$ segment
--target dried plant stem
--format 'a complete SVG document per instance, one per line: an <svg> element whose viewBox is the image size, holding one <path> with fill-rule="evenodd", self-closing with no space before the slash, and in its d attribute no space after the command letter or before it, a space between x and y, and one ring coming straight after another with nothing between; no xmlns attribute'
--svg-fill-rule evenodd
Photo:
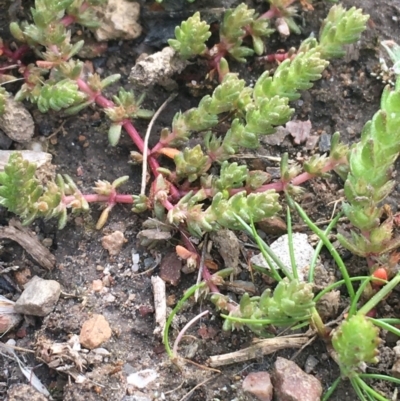
<svg viewBox="0 0 400 401"><path fill-rule="evenodd" d="M203 247L199 265L198 274L196 284L197 285L200 283L203 276L203 271L205 267L204 261L205 263L205 257L207 248L208 238L208 233L206 233L204 239L203 243ZM195 299L196 303L198 301L199 293L199 289L197 289L195 293Z"/></svg>
<svg viewBox="0 0 400 401"><path fill-rule="evenodd" d="M147 168L148 152L148 143L150 136L154 123L160 114L168 104L171 101L177 96L177 93L174 93L169 96L159 108L153 116L149 124L145 135L142 154L143 154L142 171L141 191L141 195L145 195L146 185Z"/></svg>
<svg viewBox="0 0 400 401"><path fill-rule="evenodd" d="M217 367L245 361L252 359L258 358L262 355L266 355L274 353L279 350L289 348L300 348L309 341L310 337L305 335L300 337L290 336L271 338L262 340L247 348L227 354L212 356L209 359L209 365L212 367Z"/></svg>
<svg viewBox="0 0 400 401"><path fill-rule="evenodd" d="M185 333L193 324L204 316L208 314L210 312L207 310L199 314L189 321L179 333L174 343L172 351L174 357L177 357L178 345Z"/></svg>

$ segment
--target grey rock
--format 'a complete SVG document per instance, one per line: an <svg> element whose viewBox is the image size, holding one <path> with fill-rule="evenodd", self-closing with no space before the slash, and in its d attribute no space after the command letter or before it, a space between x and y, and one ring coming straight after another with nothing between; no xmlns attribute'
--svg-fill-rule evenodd
<svg viewBox="0 0 400 401"><path fill-rule="evenodd" d="M140 61L138 61L132 69L130 74L129 79L133 84L141 87L145 87L158 84L167 88L175 88L177 85L171 78L173 74L181 72L189 63L186 61L181 59L177 53L170 46L163 48L163 50L153 54Z"/></svg>
<svg viewBox="0 0 400 401"><path fill-rule="evenodd" d="M22 143L30 141L34 134L34 122L30 114L22 103L16 101L10 95L6 100L5 112L0 117L0 129L13 141Z"/></svg>
<svg viewBox="0 0 400 401"><path fill-rule="evenodd" d="M244 392L251 394L259 401L271 401L273 396L273 387L271 381L270 376L268 372L253 372L246 376L242 386Z"/></svg>
<svg viewBox="0 0 400 401"><path fill-rule="evenodd" d="M278 357L275 363L271 378L274 388L275 397L277 401L319 401L323 391L321 383L317 378L302 371L295 363L284 358Z"/></svg>
<svg viewBox="0 0 400 401"><path fill-rule="evenodd" d="M319 362L317 358L312 355L309 355L305 363L304 369L307 374L312 373Z"/></svg>
<svg viewBox="0 0 400 401"><path fill-rule="evenodd" d="M24 290L15 305L16 312L23 314L43 317L52 312L59 298L61 291L60 285L57 281L51 280L44 280L36 276L34 276L26 285Z"/></svg>
<svg viewBox="0 0 400 401"><path fill-rule="evenodd" d="M329 151L331 146L331 135L327 134L328 133L323 132L320 137L319 148L320 152L322 152L324 153Z"/></svg>
<svg viewBox="0 0 400 401"><path fill-rule="evenodd" d="M0 149L4 150L8 150L11 146L13 142L11 138L9 138L1 129L0 132Z"/></svg>
<svg viewBox="0 0 400 401"><path fill-rule="evenodd" d="M240 251L240 247L238 239L234 233L230 230L225 229L223 230L219 230L211 233L210 236L215 245L224 261L225 267L228 268L233 268L235 274L237 275L241 270L238 270Z"/></svg>
<svg viewBox="0 0 400 401"><path fill-rule="evenodd" d="M17 384L12 386L11 386L7 392L7 401L48 401L48 398L34 389L31 385L25 384Z"/></svg>

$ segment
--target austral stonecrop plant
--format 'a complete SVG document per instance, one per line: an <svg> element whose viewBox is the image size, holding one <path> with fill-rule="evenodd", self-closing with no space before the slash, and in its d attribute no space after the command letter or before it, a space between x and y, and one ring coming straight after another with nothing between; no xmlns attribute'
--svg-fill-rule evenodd
<svg viewBox="0 0 400 401"><path fill-rule="evenodd" d="M120 194L117 190L129 177L118 178L112 183L101 181L96 183L93 194L82 194L69 176L60 176L43 186L35 175L36 167L24 160L19 152L12 155L0 178L0 204L23 218L26 225L38 217L49 218L58 217L60 229L67 223L67 209L86 212L93 201L107 204L98 223L99 229L104 224L111 209L118 203L131 203L135 212L150 210L155 218L147 220L140 237L144 243L150 244L155 238L147 234L155 224L165 240L171 232L180 231L195 259L197 254L187 234L200 237L205 233L223 228L240 229L281 211L278 192L285 191L288 197L301 192L301 183L334 170L345 180L346 203L343 210L355 227L351 240L339 235L341 243L356 254L367 257L372 271L391 260L393 250L398 246L398 239L393 238L393 217L380 204L394 187L389 175L399 154L400 84L398 79L395 88L386 88L382 98L381 109L364 128L361 140L350 149L339 141L339 134L333 136L329 156L315 156L300 166L289 166L287 154L282 157L280 180L270 184L264 171L251 171L245 166L229 160L242 149L257 149L261 136L272 134L276 127L289 121L293 113L290 102L299 98L302 90L308 89L318 80L331 59L344 55L344 45L357 41L369 18L356 8L346 10L339 5L333 6L322 26L318 40L311 38L303 42L298 49L285 56L273 75L266 70L252 87L229 70L227 58L231 57L242 62L255 53L261 55L264 50L264 39L271 34L270 18L291 18L290 1L271 1L271 11L260 16L243 4L227 12L220 26L220 42L208 49L206 43L210 36L210 28L197 13L176 29L176 37L169 44L185 59L201 55L210 59L211 67L218 71L220 82L211 95L205 96L196 108L175 114L170 128L163 129L158 143L150 150L130 120L137 118L149 118L153 113L141 108L143 98L122 89L111 101L102 94L103 89L119 80L117 74L101 79L98 75L89 73L77 56L84 41L72 43L69 27L73 22L90 28L96 25L92 7L102 0L36 0L32 13L33 23L11 24L11 32L22 45L14 51L0 40L0 54L8 67L18 61L19 71L23 72L24 83L15 98L35 102L41 112L52 110L73 114L94 103L102 108L111 121L109 133L110 145L116 145L124 129L147 160L153 176L149 192L138 195ZM311 283L305 283L289 273L286 278L275 277L278 283L274 291L266 290L258 299L243 295L240 305L231 308L223 296L217 294L212 298L219 308L226 311L226 328L247 326L258 334L263 334L266 325L284 326L310 322L326 338L326 330L316 311L316 302ZM360 370L363 363L375 363L377 344L377 327L388 328L387 322L368 320L364 315L400 281L397 275L360 309L355 308L362 292L355 293L347 276L344 280L352 298L351 313L333 334L332 341L343 376L350 379L361 399L366 394L372 399L383 399L365 388ZM203 143L192 148L186 146L190 136L197 132L204 136ZM213 282L209 272L204 267L203 277L212 291L218 293L217 283ZM37 58L35 64L23 65L23 55L32 50ZM222 119L230 125L223 135L217 134L215 128ZM175 168L159 166L162 155L173 159ZM0 113L6 105L7 92L0 87ZM252 37L253 50L244 45L245 36ZM362 338L353 334L360 327L364 329ZM362 290L371 280L371 276L361 284ZM356 344L359 352L352 352L350 348Z"/></svg>
<svg viewBox="0 0 400 401"><path fill-rule="evenodd" d="M358 40L368 17L355 8L346 11L340 6L333 6L321 29L320 40L309 39L304 42L293 57L282 62L273 75L266 71L251 88L234 73L229 72L225 59L221 57L218 62L224 72L223 79L212 94L203 98L198 107L176 114L170 127L163 130L158 144L147 152L147 160L154 176L149 195L125 195L117 193L117 188L126 178L116 180L117 184L97 185L94 194L81 194L68 178L68 185L63 187L60 179L41 190L35 188L39 183L32 177L28 192L21 184L14 187L21 192L13 197L13 201L22 203L24 207L14 206L7 197L10 189L4 188L3 201L10 209L20 213L27 223L36 215L43 215L46 208L46 217L59 216L61 227L65 224L65 208L85 209L90 202L106 202L107 208L99 227L103 224L106 215L117 202L132 203L134 211L153 210L157 218L173 229L185 227L192 234L198 236L221 227L239 228L233 214L238 213L245 221L257 221L274 214L280 210L279 197L276 190L292 188L304 181L347 163L347 148L340 144L336 135L330 156L314 157L304 165L305 172L282 165L282 181L271 184L266 183L267 175L260 171L250 172L247 167L229 162L229 158L243 148L258 148L260 136L274 133L275 127L286 123L294 112L289 103L300 96L300 91L311 87L313 82L319 79L330 58L343 55L343 45ZM145 150L144 141L131 123L131 118L150 117L151 113L140 108L142 99L121 89L112 102L103 96L102 90L120 77L114 75L103 79L97 75L88 73L76 56L84 42L71 43L71 34L67 27L74 22L93 27L92 2L65 0L61 1L37 0L32 10L33 24L11 24L11 31L22 44L24 51L31 47L40 59L24 68L25 81L17 95L17 99L27 99L36 103L42 112L52 109L66 113L76 113L92 103L102 107L112 122L109 134L111 144L116 145L123 129L129 134L141 153ZM254 11L242 5L228 11L221 27L221 36L230 50L241 49L242 37L248 26L258 24ZM193 41L192 33L196 33L205 41L208 37L205 24L196 15L177 28L178 37L172 44L187 57L193 47L194 53L205 50L200 41ZM3 185L14 186L13 179L19 179L27 165L17 155L10 159L10 168L4 172ZM204 145L191 148L183 147L193 133L203 131ZM221 137L212 131L221 118L228 118L232 127ZM172 157L176 166L175 171L160 167L158 158L162 155ZM45 207L42 198L48 191L59 194ZM211 165L220 165L219 175L210 174ZM241 53L235 50L232 55Z"/></svg>

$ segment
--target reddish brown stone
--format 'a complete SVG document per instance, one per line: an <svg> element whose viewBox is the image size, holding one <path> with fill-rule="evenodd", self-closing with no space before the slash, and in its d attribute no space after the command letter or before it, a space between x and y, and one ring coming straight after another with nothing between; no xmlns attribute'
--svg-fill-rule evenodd
<svg viewBox="0 0 400 401"><path fill-rule="evenodd" d="M273 396L273 387L271 381L270 376L268 372L252 372L247 376L243 382L243 386L242 387L244 391L253 395L257 400L262 401L271 401Z"/></svg>
<svg viewBox="0 0 400 401"><path fill-rule="evenodd" d="M90 319L84 322L81 330L80 337L80 342L82 346L89 349L93 349L99 347L102 343L106 341L111 337L112 333L109 324L105 318L101 315L93 315Z"/></svg>
<svg viewBox="0 0 400 401"><path fill-rule="evenodd" d="M274 365L274 368L271 377L274 388L275 396L278 401L319 401L321 397L323 389L321 384L317 378L311 375L307 374L293 362L284 358L278 357Z"/></svg>

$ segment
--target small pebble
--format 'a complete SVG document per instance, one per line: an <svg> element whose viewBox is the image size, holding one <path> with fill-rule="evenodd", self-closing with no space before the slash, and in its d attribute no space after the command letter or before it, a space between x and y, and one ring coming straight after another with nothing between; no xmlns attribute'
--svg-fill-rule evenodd
<svg viewBox="0 0 400 401"><path fill-rule="evenodd" d="M43 317L52 312L58 301L61 291L61 286L57 281L51 280L44 280L36 276L34 276L26 285L24 290L15 305L16 312L23 314Z"/></svg>
<svg viewBox="0 0 400 401"><path fill-rule="evenodd" d="M331 135L327 134L328 133L323 132L320 137L319 148L320 152L324 153L329 151L331 146Z"/></svg>
<svg viewBox="0 0 400 401"><path fill-rule="evenodd" d="M84 322L81 330L79 340L83 347L90 349L98 348L102 343L110 339L112 334L109 324L103 315L96 314L91 318Z"/></svg>
<svg viewBox="0 0 400 401"><path fill-rule="evenodd" d="M257 400L262 401L271 401L273 394L273 387L271 381L270 376L268 372L253 372L248 375L243 382L243 386L242 387L244 392L252 394Z"/></svg>
<svg viewBox="0 0 400 401"><path fill-rule="evenodd" d="M121 231L116 231L112 233L112 234L104 236L101 241L102 243L103 248L107 250L109 254L114 256L119 254L122 248L122 247L127 241L124 235Z"/></svg>
<svg viewBox="0 0 400 401"><path fill-rule="evenodd" d="M102 280L93 280L92 285L92 290L95 292L100 292L102 289L103 288L103 284Z"/></svg>

